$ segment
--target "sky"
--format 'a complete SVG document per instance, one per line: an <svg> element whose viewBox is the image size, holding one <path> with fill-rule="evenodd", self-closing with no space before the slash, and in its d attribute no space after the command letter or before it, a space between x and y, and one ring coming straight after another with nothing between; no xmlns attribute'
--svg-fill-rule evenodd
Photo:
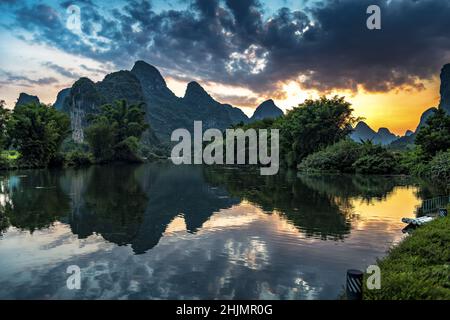
<svg viewBox="0 0 450 320"><path fill-rule="evenodd" d="M36 95L45 103L53 103L59 90L70 86L82 75L98 81L112 71L131 68L136 60L144 60L158 68L175 94L183 97L187 82L196 80L215 98L222 103L231 103L250 115L260 102L270 98L285 111L310 98L316 98L322 95L344 95L353 105L356 116L363 117L372 128L387 127L397 134L403 134L408 129L414 130L423 111L439 103L439 72L443 65L450 62L450 1L444 0L169 0L112 0L108 1L88 0L68 1L44 0L0 0L2 18L0 25L0 99L4 99L9 107L13 106L20 92ZM381 30L369 30L366 25L368 5L378 5L381 10Z"/></svg>

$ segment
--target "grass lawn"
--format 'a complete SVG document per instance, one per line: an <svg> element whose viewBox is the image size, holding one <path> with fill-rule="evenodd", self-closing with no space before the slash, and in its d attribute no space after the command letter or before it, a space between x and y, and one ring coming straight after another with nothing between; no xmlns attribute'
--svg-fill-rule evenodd
<svg viewBox="0 0 450 320"><path fill-rule="evenodd" d="M450 216L443 218L439 218L417 229L397 246L390 250L388 256L378 262L381 272L381 290L365 290L364 295L364 299L378 299L389 300L402 299L450 299Z"/></svg>

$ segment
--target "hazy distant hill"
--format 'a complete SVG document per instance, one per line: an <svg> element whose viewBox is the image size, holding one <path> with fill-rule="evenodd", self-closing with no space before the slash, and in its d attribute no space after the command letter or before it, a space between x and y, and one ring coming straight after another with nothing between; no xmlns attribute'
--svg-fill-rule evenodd
<svg viewBox="0 0 450 320"><path fill-rule="evenodd" d="M428 109L421 115L421 117L419 123L415 131L396 140L391 143L391 147L397 149L402 149L408 147L408 145L413 145L416 135L420 128L427 124L426 123L426 122L429 117L434 114L434 113L437 109L433 107Z"/></svg>
<svg viewBox="0 0 450 320"><path fill-rule="evenodd" d="M379 128L378 132L376 132L365 123L366 122L361 121L355 126L354 130L350 136L350 138L357 142L365 141L369 140L376 144L386 145L390 143L399 138L398 136L392 133L386 128Z"/></svg>

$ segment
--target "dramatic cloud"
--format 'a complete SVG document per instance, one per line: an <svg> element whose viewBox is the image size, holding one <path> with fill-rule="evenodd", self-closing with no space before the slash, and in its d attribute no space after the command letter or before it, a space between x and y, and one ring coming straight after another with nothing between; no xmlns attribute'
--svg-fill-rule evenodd
<svg viewBox="0 0 450 320"><path fill-rule="evenodd" d="M30 87L34 85L44 85L57 84L58 82L57 78L51 77L45 77L37 79L29 79L31 78L25 76L12 74L12 73L0 70L0 85L11 85L9 84L17 85L25 87Z"/></svg>
<svg viewBox="0 0 450 320"><path fill-rule="evenodd" d="M450 2L439 0L338 0L307 2L301 11L281 7L274 14L266 15L264 3L254 0L196 0L186 7L160 11L154 9L150 2L131 0L119 6L104 9L96 1L78 1L81 11L81 34L72 32L65 26L68 15L64 7L53 7L42 3L19 7L14 11L15 27L30 32L33 42L44 43L70 53L88 57L103 63L112 63L118 68L129 68L136 59L143 59L168 71L171 76L188 75L208 81L247 87L260 93L274 90L282 82L293 80L300 82L304 88L314 88L324 91L334 89L350 89L355 91L360 87L369 91L387 91L399 88L422 88L422 82L436 75L442 65L450 60ZM366 29L367 7L375 3L381 7L382 30L370 30Z"/></svg>
<svg viewBox="0 0 450 320"><path fill-rule="evenodd" d="M81 77L81 75L77 73L58 65L51 62L44 62L42 65L65 77L73 79L77 79Z"/></svg>

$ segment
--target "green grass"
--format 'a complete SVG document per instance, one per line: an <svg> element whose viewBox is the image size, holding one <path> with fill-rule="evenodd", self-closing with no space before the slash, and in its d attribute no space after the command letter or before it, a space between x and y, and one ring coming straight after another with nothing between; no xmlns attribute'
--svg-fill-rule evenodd
<svg viewBox="0 0 450 320"><path fill-rule="evenodd" d="M417 229L397 246L390 250L388 256L378 262L381 272L381 290L365 290L364 295L364 299L400 300L413 299L417 300L428 299L450 299L450 217L437 219Z"/></svg>

